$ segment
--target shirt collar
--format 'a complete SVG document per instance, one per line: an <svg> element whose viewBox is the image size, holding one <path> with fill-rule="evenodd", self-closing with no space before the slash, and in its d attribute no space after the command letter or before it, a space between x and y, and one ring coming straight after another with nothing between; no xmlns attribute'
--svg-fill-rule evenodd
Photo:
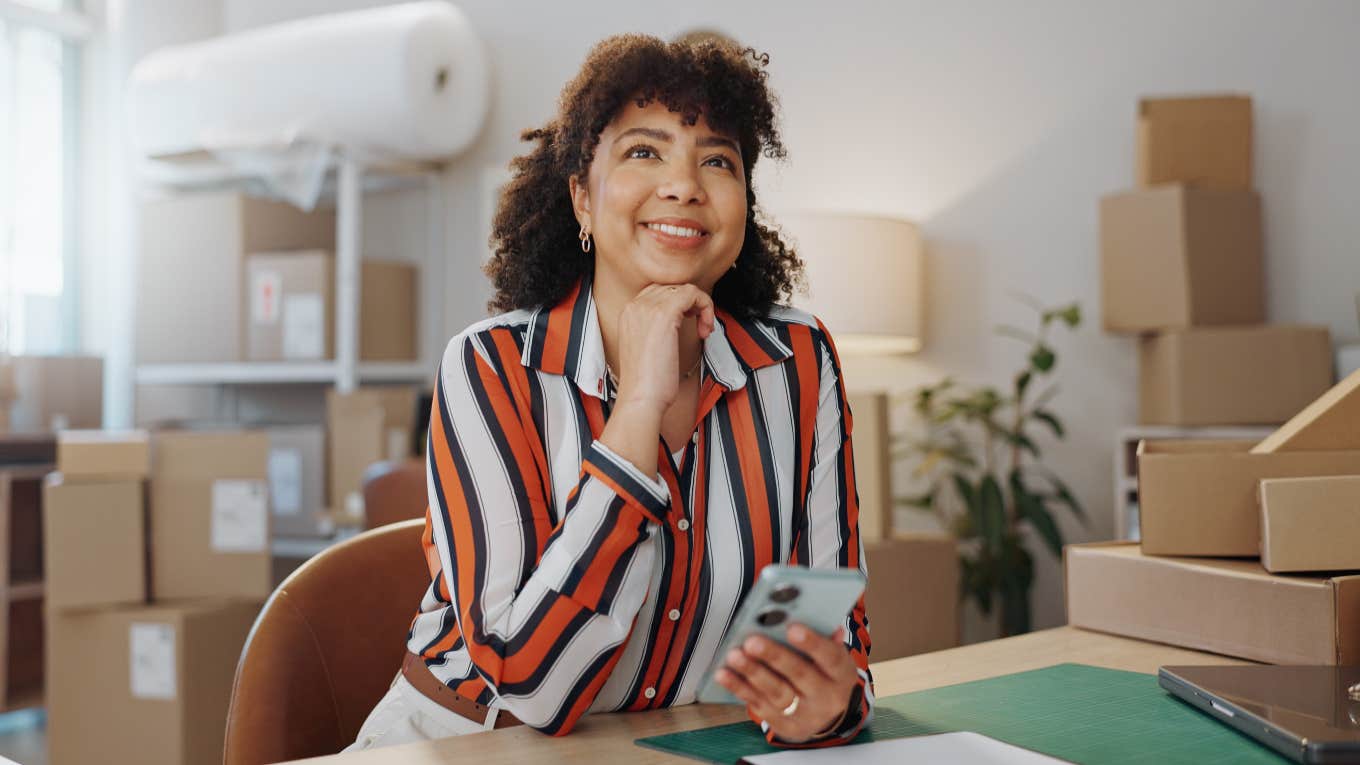
<svg viewBox="0 0 1360 765"><path fill-rule="evenodd" d="M522 365L545 372L571 377L582 392L604 399L606 365L598 315L590 283L582 278L565 298L554 306L543 306L532 312L522 356ZM767 324L757 319L741 319L719 308L714 331L704 342L705 371L725 387L734 390L744 386L750 371L779 363L792 356L792 352Z"/></svg>

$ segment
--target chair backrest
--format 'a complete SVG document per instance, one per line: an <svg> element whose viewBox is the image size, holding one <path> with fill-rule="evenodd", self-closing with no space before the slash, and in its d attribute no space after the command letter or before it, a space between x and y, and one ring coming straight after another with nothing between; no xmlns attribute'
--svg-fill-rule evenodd
<svg viewBox="0 0 1360 765"><path fill-rule="evenodd" d="M406 649L404 638L430 580L420 542L424 521L413 520L369 531L322 551L290 575L268 599L248 638L237 669L227 721L224 761L227 765L258 765L336 753L354 740L363 721L390 686Z"/></svg>
<svg viewBox="0 0 1360 765"><path fill-rule="evenodd" d="M365 509L365 528L370 529L413 518L423 518L428 504L428 497L425 462L419 458L396 462L382 462L371 465L365 473L363 484L363 493Z"/></svg>

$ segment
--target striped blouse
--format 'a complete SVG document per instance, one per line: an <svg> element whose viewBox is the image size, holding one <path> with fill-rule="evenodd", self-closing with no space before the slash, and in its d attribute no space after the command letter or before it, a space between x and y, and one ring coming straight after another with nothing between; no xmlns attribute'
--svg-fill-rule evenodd
<svg viewBox="0 0 1360 765"><path fill-rule="evenodd" d="M498 706L545 733L566 734L585 713L642 710L692 703L732 616L763 566L773 562L866 570L860 535L850 436L852 422L834 348L825 327L808 313L778 306L758 320L742 320L718 310L714 333L704 340L701 391L695 432L677 460L658 438L659 473L648 476L598 440L611 408L600 327L589 283L579 283L559 305L507 313L475 324L452 339L443 358L431 421L427 458L429 503L423 544L432 579L408 636L408 645L446 685L467 698ZM844 722L822 744L849 740L872 716L868 622L861 599L846 622L846 643L858 668L859 681Z"/></svg>

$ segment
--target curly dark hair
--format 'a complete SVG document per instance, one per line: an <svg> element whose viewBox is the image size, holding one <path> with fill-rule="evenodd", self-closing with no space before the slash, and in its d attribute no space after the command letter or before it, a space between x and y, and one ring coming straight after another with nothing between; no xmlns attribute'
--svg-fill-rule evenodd
<svg viewBox="0 0 1360 765"><path fill-rule="evenodd" d="M766 86L768 56L718 39L687 39L669 43L651 36L621 35L604 39L590 52L580 72L561 92L557 116L541 128L524 131L521 139L538 143L530 152L511 162L512 178L500 197L490 240L494 255L485 268L497 291L487 307L493 312L557 304L581 278L593 278L594 258L579 248L578 227L567 188L570 176L586 177L602 131L631 99L641 107L659 101L692 126L701 114L712 129L738 139L746 180L747 213L744 242L736 264L714 285L714 303L731 314L748 319L789 298L802 281L803 264L774 228L762 222L750 180L759 155L781 160L786 154L776 126L777 100Z"/></svg>

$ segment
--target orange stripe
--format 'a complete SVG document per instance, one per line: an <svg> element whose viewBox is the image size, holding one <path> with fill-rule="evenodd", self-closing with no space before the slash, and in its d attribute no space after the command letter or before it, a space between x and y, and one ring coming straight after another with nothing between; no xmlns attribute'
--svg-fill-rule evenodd
<svg viewBox="0 0 1360 765"><path fill-rule="evenodd" d="M555 736L562 736L570 733L580 719L586 712L594 701L603 685L611 675L626 647L627 640L615 649L611 658L575 702L567 716L561 729L556 732Z"/></svg>
<svg viewBox="0 0 1360 765"><path fill-rule="evenodd" d="M563 371L570 338L572 314L581 290L581 282L579 281L568 296L556 306L550 309L548 325L544 340L545 344L542 356L542 368L554 372Z"/></svg>
<svg viewBox="0 0 1360 765"><path fill-rule="evenodd" d="M818 401L820 370L817 366L815 348L809 328L803 325L792 325L790 329L790 340L793 351L800 402L799 421L798 467L796 489L799 493L794 499L795 507L802 506L809 486L811 473ZM806 565L807 561L798 560L798 550L795 544L791 550L791 563Z"/></svg>
<svg viewBox="0 0 1360 765"><path fill-rule="evenodd" d="M506 371L519 407L521 432L527 435L526 439L538 471L538 476L545 477L549 475L548 460L544 451L541 436L534 421L527 372L521 361L522 357L509 330L504 328L493 331L492 335L499 357L500 364ZM538 531L539 539L543 539L546 532L546 516ZM542 485L542 477L537 481L540 492L546 497L548 493Z"/></svg>
<svg viewBox="0 0 1360 765"><path fill-rule="evenodd" d="M679 639L687 639L697 615L695 608L706 546L702 543L692 545L692 553L688 550L691 540L704 540L706 531L704 504L706 493L702 488L695 491L695 506L688 538L683 536L687 551L687 558L690 599L675 632ZM664 697L676 681L682 668L681 660L686 646L680 644L672 651L671 658L661 678L657 698ZM706 487L706 439L701 438L695 451L696 487ZM693 555L696 560L689 561L689 555Z"/></svg>
<svg viewBox="0 0 1360 765"><path fill-rule="evenodd" d="M747 332L737 319L730 314L720 309L716 311L719 318L723 320L725 333L729 342L741 357L751 366L756 367L771 363L774 361Z"/></svg>
<svg viewBox="0 0 1360 765"><path fill-rule="evenodd" d="M762 567L774 560L773 533L769 511L769 498L766 493L763 466L757 446L759 436L754 426L751 410L751 402L746 387L734 392L736 399L730 408L734 439L736 443L738 460L745 488L745 494L751 526L755 570L750 573L752 583Z"/></svg>

